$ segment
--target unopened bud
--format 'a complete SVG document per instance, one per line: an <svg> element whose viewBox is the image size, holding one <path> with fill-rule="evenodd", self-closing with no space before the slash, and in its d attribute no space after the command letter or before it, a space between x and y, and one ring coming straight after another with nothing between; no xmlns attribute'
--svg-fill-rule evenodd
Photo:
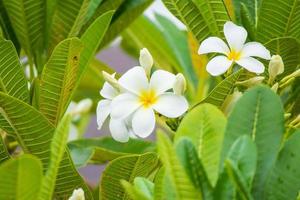
<svg viewBox="0 0 300 200"><path fill-rule="evenodd" d="M118 82L115 78L115 73L111 74L108 73L104 71L102 71L103 76L106 82L107 82L113 87L117 90L121 89L120 88L120 86Z"/></svg>
<svg viewBox="0 0 300 200"><path fill-rule="evenodd" d="M277 55L273 55L269 63L268 71L269 73L269 83L272 84L276 77L277 76L280 74L282 74L284 71L284 64L282 60L281 56Z"/></svg>
<svg viewBox="0 0 300 200"><path fill-rule="evenodd" d="M89 112L89 111L91 108L93 103L91 99L87 98L88 99L84 99L79 102L74 109L74 113L79 114L84 114L88 112Z"/></svg>
<svg viewBox="0 0 300 200"><path fill-rule="evenodd" d="M271 90L275 92L276 93L277 93L279 86L278 82L277 84L276 82L271 88Z"/></svg>
<svg viewBox="0 0 300 200"><path fill-rule="evenodd" d="M283 78L280 82L281 83L287 82L291 79L296 78L300 76L300 69L297 70L291 74Z"/></svg>
<svg viewBox="0 0 300 200"><path fill-rule="evenodd" d="M68 199L71 200L85 200L84 194L84 190L83 192L82 188L78 188L80 189L75 189L72 194L72 196Z"/></svg>
<svg viewBox="0 0 300 200"><path fill-rule="evenodd" d="M252 78L251 78L247 80L238 82L235 84L239 85L244 86L248 88L259 84L263 82L262 81L266 78L262 76L257 76Z"/></svg>
<svg viewBox="0 0 300 200"><path fill-rule="evenodd" d="M183 95L186 89L186 81L184 76L182 75L184 74L178 73L176 76L176 78L173 86L173 90L175 94L179 95Z"/></svg>
<svg viewBox="0 0 300 200"><path fill-rule="evenodd" d="M141 67L143 67L144 68L147 75L149 76L151 72L151 69L153 65L153 60L152 56L148 50L147 48L144 48L140 50L140 55L139 60Z"/></svg>

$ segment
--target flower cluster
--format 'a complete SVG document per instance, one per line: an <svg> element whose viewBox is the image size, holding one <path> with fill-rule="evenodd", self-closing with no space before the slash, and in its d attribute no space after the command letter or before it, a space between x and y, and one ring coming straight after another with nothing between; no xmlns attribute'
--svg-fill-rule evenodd
<svg viewBox="0 0 300 200"><path fill-rule="evenodd" d="M156 70L151 75L151 69L153 64L153 60L151 55L147 49L142 49L140 53L140 66L133 67L124 74L117 80L114 73L111 75L105 72L103 74L106 81L100 92L100 94L104 99L98 103L97 112L97 118L98 128L101 128L106 118L110 117L109 127L113 138L118 141L123 142L127 142L130 137L140 137L144 138L149 136L153 131L155 127L155 112L160 114L169 118L177 118L186 112L188 108L188 103L183 94L186 86L185 80L182 74L175 75L169 72L162 70Z"/></svg>
<svg viewBox="0 0 300 200"><path fill-rule="evenodd" d="M219 53L224 54L215 57L209 61L206 67L207 71L213 76L217 76L222 74L232 67L233 64L236 63L251 72L259 74L264 72L264 64L252 57L257 57L265 59L270 60L271 56L269 51L261 44L257 42L249 42L245 43L247 38L247 31L243 27L235 25L235 24L229 21L224 24L224 29L223 31L228 44L228 45L222 40L217 37L210 37L204 40L201 44L198 51L199 54L215 53Z"/></svg>

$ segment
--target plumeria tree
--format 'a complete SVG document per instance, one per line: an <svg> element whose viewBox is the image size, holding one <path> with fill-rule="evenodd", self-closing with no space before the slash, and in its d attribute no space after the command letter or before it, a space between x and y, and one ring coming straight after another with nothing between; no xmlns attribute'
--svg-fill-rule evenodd
<svg viewBox="0 0 300 200"><path fill-rule="evenodd" d="M300 2L296 0L262 0L258 1L242 0L163 0L164 5L184 25L185 29L180 28L170 19L158 14L151 18L141 14L151 4L152 0L63 0L59 1L27 0L2 0L0 4L0 192L0 199L44 200L49 199L93 199L116 200L121 199L144 200L224 200L256 199L261 200L283 200L300 198L300 155L298 149L300 145L300 89L299 85L300 43ZM94 57L117 36L121 36L120 46L126 53L139 61L138 66L133 66L121 75ZM97 186L91 186L77 171L88 164L106 165ZM94 113L99 131L108 132L106 137L86 138L84 133Z"/></svg>

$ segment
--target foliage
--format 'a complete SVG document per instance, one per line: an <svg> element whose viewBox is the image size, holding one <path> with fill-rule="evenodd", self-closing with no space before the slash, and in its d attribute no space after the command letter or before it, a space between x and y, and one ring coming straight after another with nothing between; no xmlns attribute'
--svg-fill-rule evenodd
<svg viewBox="0 0 300 200"><path fill-rule="evenodd" d="M83 188L85 199L179 200L215 200L287 200L299 199L300 159L299 149L300 141L300 91L299 84L300 70L300 0L161 0L165 6L185 27L178 26L172 19L156 13L152 18L141 14L154 0L2 0L0 6L0 199L28 200L33 199L68 199L75 189ZM99 90L105 81L101 71L113 73L113 68L100 60L95 56L119 36L121 48L129 55L137 59L141 48L147 48L154 58L154 68L167 70L175 74L182 73L188 82L186 94L191 107L182 118L169 119L160 116L156 138L149 141L133 138L126 143L120 143L109 137L85 138L84 134L95 110L95 106L100 99ZM226 21L231 21L244 27L248 32L248 42L260 42L274 55L281 55L284 65L284 72L275 77L273 82L268 80L271 75L268 61L263 61L265 72L260 75L260 83L248 81L257 76L234 65L227 74L217 77L209 76L205 68L211 56L198 55L199 44L205 39L212 36L224 38L223 26ZM98 184L95 189L79 173L78 169L91 164L105 167ZM88 109L80 112L70 108L71 102L87 98L93 99L92 113ZM73 129L78 132L74 138Z"/></svg>

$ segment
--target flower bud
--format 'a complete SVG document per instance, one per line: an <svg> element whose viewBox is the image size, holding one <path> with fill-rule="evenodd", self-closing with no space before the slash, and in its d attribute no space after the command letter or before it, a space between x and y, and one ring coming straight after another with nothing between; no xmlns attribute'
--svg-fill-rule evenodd
<svg viewBox="0 0 300 200"><path fill-rule="evenodd" d="M282 74L284 71L284 64L282 60L281 56L277 55L273 55L270 60L268 69L269 75L269 83L272 84L275 79L277 75Z"/></svg>
<svg viewBox="0 0 300 200"><path fill-rule="evenodd" d="M279 86L278 82L277 84L276 82L271 88L271 90L275 92L276 93L277 93Z"/></svg>
<svg viewBox="0 0 300 200"><path fill-rule="evenodd" d="M118 82L115 78L115 73L111 74L106 73L108 72L102 71L103 76L106 82L107 82L113 87L117 90L120 90L120 86Z"/></svg>
<svg viewBox="0 0 300 200"><path fill-rule="evenodd" d="M84 190L83 192L82 188L78 188L80 189L75 189L72 194L72 196L67 200L85 200L84 194Z"/></svg>
<svg viewBox="0 0 300 200"><path fill-rule="evenodd" d="M248 88L259 84L263 82L262 81L266 78L262 76L257 76L252 78L251 78L247 80L238 82L235 84L239 85L244 86Z"/></svg>
<svg viewBox="0 0 300 200"><path fill-rule="evenodd" d="M140 55L139 60L141 67L143 67L144 68L147 75L149 76L151 72L151 69L153 65L153 60L152 56L148 50L147 48L144 48L140 50Z"/></svg>
<svg viewBox="0 0 300 200"><path fill-rule="evenodd" d="M280 82L281 83L287 82L291 79L296 78L300 76L300 69L297 70L291 74L283 78Z"/></svg>
<svg viewBox="0 0 300 200"><path fill-rule="evenodd" d="M175 78L175 81L173 86L173 90L175 94L179 95L183 95L186 89L186 81L184 76L182 75L184 74L178 73Z"/></svg>
<svg viewBox="0 0 300 200"><path fill-rule="evenodd" d="M93 103L91 99L87 98L88 99L84 99L79 102L74 109L74 111L73 112L77 114L84 114L88 112L91 108Z"/></svg>

